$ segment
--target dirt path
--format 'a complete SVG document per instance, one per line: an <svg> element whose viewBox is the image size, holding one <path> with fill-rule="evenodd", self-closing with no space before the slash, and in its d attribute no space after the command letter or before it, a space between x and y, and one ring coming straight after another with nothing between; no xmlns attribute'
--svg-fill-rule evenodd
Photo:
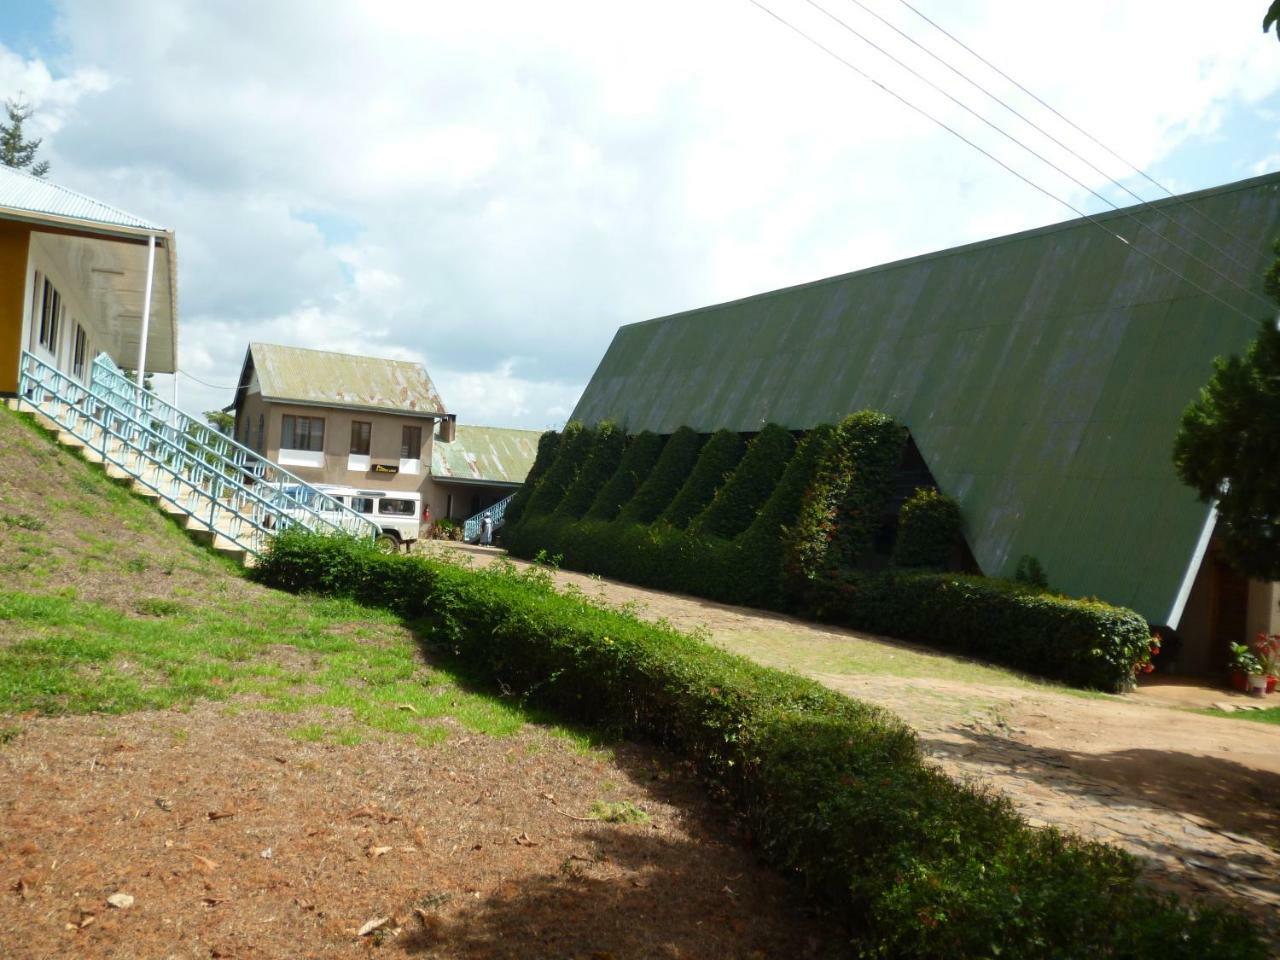
<svg viewBox="0 0 1280 960"><path fill-rule="evenodd" d="M768 664L807 673L836 690L889 707L917 728L929 758L952 775L976 782L1008 796L1031 823L1057 826L1123 847L1143 859L1152 881L1180 892L1229 900L1258 918L1275 937L1280 930L1280 727L1191 713L1179 705L1229 697L1190 690L1147 689L1128 696L1088 695L872 636L680 595L665 594L564 571L556 579L614 604L629 604L641 616L666 619L679 629L707 631L714 643ZM463 547L479 563L488 563L499 554Z"/></svg>

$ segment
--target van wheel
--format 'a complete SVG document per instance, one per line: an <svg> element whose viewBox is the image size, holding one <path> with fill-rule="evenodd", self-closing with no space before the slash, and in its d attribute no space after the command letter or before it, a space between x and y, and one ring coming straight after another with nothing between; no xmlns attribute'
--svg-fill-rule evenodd
<svg viewBox="0 0 1280 960"><path fill-rule="evenodd" d="M375 542L379 550L386 553L398 553L400 548L400 539L393 533L384 532L378 535Z"/></svg>

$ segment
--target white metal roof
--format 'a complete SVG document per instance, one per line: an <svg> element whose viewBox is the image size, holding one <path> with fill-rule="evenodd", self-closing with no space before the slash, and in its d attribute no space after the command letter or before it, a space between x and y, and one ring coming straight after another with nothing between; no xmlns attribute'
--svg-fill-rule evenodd
<svg viewBox="0 0 1280 960"><path fill-rule="evenodd" d="M164 228L72 190L0 164L0 208L30 213L34 215L153 232L166 232Z"/></svg>

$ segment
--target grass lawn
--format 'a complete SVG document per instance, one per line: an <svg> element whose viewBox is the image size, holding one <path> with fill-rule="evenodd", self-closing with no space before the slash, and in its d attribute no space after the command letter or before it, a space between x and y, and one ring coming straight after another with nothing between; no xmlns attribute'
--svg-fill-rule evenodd
<svg viewBox="0 0 1280 960"><path fill-rule="evenodd" d="M1206 715L1222 717L1230 719L1251 721L1260 723L1280 725L1280 707L1273 707L1260 710L1254 710L1224 711L1211 708L1195 711Z"/></svg>

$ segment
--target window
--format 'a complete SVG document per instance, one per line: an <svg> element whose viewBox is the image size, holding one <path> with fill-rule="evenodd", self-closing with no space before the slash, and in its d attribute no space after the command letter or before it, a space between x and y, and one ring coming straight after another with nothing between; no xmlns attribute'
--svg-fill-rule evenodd
<svg viewBox="0 0 1280 960"><path fill-rule="evenodd" d="M390 498L385 498L379 501L379 513L383 515L404 516L414 517L417 513L417 507L415 501L406 499Z"/></svg>
<svg viewBox="0 0 1280 960"><path fill-rule="evenodd" d="M400 455L401 459L410 459L415 460L420 459L422 444L422 430L420 426L403 426L402 431L402 445Z"/></svg>
<svg viewBox="0 0 1280 960"><path fill-rule="evenodd" d="M82 325L76 324L73 346L72 368L74 376L83 380L85 369L87 349L87 335Z"/></svg>
<svg viewBox="0 0 1280 960"><path fill-rule="evenodd" d="M324 451L324 419L289 415L284 415L281 448L293 450Z"/></svg>
<svg viewBox="0 0 1280 960"><path fill-rule="evenodd" d="M371 428L371 422L353 421L351 425L351 437L350 454L367 456L370 452Z"/></svg>
<svg viewBox="0 0 1280 960"><path fill-rule="evenodd" d="M60 317L62 306L61 296L46 277L43 282L39 321L39 333L38 338L40 346L52 353L56 353L57 349Z"/></svg>
<svg viewBox="0 0 1280 960"><path fill-rule="evenodd" d="M353 511L362 514L372 514L374 511L374 499L370 497L358 496L352 496L350 506Z"/></svg>

